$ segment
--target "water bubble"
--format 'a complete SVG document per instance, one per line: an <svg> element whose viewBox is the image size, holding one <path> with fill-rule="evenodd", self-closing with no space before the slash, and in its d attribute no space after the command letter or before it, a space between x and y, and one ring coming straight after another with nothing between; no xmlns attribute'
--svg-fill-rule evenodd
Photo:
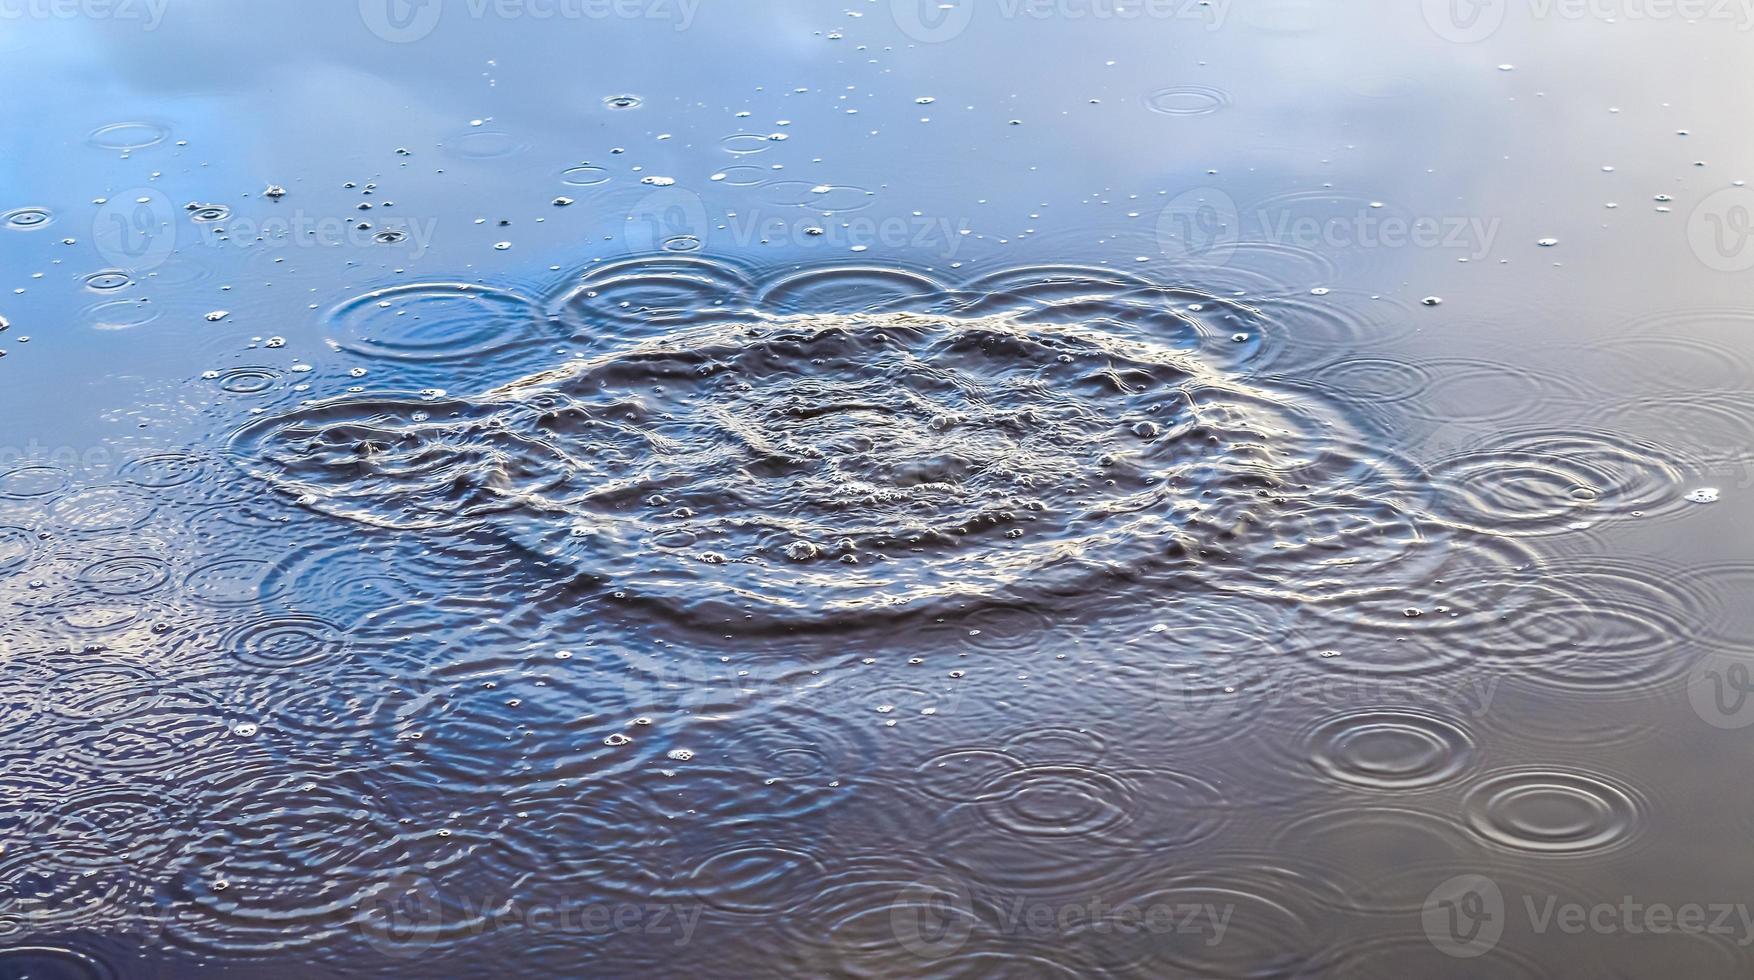
<svg viewBox="0 0 1754 980"><path fill-rule="evenodd" d="M7 226L18 229L32 229L44 226L52 222L53 216L49 210L42 208L31 207L18 209L5 213L4 218Z"/></svg>
<svg viewBox="0 0 1754 980"><path fill-rule="evenodd" d="M1145 98L1146 106L1154 112L1170 115L1197 115L1215 112L1229 104L1229 95L1222 90L1210 87L1193 85L1169 88L1153 92Z"/></svg>
<svg viewBox="0 0 1754 980"><path fill-rule="evenodd" d="M170 131L161 125L145 122L121 122L101 127L88 135L87 142L96 148L124 152L146 148L162 142L169 137Z"/></svg>
<svg viewBox="0 0 1754 980"><path fill-rule="evenodd" d="M561 178L564 183L574 186L594 186L608 182L611 178L609 173L602 168L588 165L582 165L562 171Z"/></svg>
<svg viewBox="0 0 1754 980"><path fill-rule="evenodd" d="M90 289L100 292L107 292L120 289L132 284L133 280L125 273L118 271L107 271L94 274L85 278L85 285Z"/></svg>

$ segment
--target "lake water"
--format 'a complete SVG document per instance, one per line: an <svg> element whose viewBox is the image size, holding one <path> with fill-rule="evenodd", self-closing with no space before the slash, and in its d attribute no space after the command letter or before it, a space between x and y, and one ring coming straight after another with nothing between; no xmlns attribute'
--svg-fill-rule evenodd
<svg viewBox="0 0 1754 980"><path fill-rule="evenodd" d="M1704 1L860 0L842 6L706 0L13 1L0 3L0 54L9 68L0 208L0 977L604 976L1743 977L1754 971L1754 786L1754 495L1754 158L1753 7Z"/></svg>

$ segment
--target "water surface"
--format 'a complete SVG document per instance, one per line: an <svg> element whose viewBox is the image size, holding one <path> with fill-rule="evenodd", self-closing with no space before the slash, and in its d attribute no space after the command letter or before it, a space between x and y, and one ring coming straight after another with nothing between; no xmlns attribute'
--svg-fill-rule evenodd
<svg viewBox="0 0 1754 980"><path fill-rule="evenodd" d="M145 2L0 10L0 50L11 70L0 238L0 408L12 434L0 454L0 976L467 976L502 970L596 976L1746 976L1754 965L1745 840L1754 827L1749 536L1754 192L1746 189L1749 19L1731 6L1297 2L706 4Z"/></svg>

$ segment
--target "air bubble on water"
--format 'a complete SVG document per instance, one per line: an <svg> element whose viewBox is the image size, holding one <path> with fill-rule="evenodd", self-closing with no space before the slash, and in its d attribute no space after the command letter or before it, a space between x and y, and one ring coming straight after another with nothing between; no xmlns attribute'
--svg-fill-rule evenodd
<svg viewBox="0 0 1754 980"><path fill-rule="evenodd" d="M676 748L670 750L666 753L667 757L675 761L685 762L693 760L694 755L694 751L684 748Z"/></svg>
<svg viewBox="0 0 1754 980"><path fill-rule="evenodd" d="M1443 301L1441 297L1433 296L1429 296L1421 300L1422 305L1429 307L1435 307L1441 305Z"/></svg>
<svg viewBox="0 0 1754 980"><path fill-rule="evenodd" d="M1717 502L1720 498L1720 492L1718 488L1706 487L1693 490L1687 494L1686 499L1691 502L1704 504Z"/></svg>
<svg viewBox="0 0 1754 980"><path fill-rule="evenodd" d="M494 244L494 249L502 251L509 250L513 245L508 241L502 241Z"/></svg>
<svg viewBox="0 0 1754 980"><path fill-rule="evenodd" d="M208 322L218 322L225 319L230 315L229 311L219 310L208 313L205 318Z"/></svg>
<svg viewBox="0 0 1754 980"><path fill-rule="evenodd" d="M263 196L272 199L276 199L283 198L288 193L286 189L279 185L269 184L263 192Z"/></svg>
<svg viewBox="0 0 1754 980"><path fill-rule="evenodd" d="M1311 295L1321 296L1330 295L1331 289L1327 287L1315 287L1310 290Z"/></svg>
<svg viewBox="0 0 1754 980"><path fill-rule="evenodd" d="M247 738L252 737L257 734L259 729L257 724L248 722L242 722L233 726L232 731L236 736Z"/></svg>
<svg viewBox="0 0 1754 980"><path fill-rule="evenodd" d="M268 338L265 342L265 346L272 349L282 348L286 345L286 341L283 337L276 336Z"/></svg>
<svg viewBox="0 0 1754 980"><path fill-rule="evenodd" d="M915 103L921 105L929 105L935 103L936 99L934 97L924 96L915 99Z"/></svg>
<svg viewBox="0 0 1754 980"><path fill-rule="evenodd" d="M653 186L671 186L676 183L675 178L664 176L650 175L642 178L640 183Z"/></svg>
<svg viewBox="0 0 1754 980"><path fill-rule="evenodd" d="M616 747L628 745L632 742L631 737L621 733L613 733L603 740L605 745Z"/></svg>
<svg viewBox="0 0 1754 980"><path fill-rule="evenodd" d="M1543 238L1538 240L1537 244L1542 247L1551 247L1556 246L1559 242L1558 238Z"/></svg>
<svg viewBox="0 0 1754 980"><path fill-rule="evenodd" d="M574 199L564 196L560 196L553 199L552 205L558 207L565 207L570 206L575 203Z"/></svg>

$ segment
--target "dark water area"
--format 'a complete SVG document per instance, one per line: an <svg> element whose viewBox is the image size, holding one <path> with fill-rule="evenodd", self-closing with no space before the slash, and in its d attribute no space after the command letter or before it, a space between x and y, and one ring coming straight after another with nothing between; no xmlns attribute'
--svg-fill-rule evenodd
<svg viewBox="0 0 1754 980"><path fill-rule="evenodd" d="M1738 3L1147 0L773 2L22 0L0 3L0 132L0 977L656 976L1744 977L1754 973L1754 553L1754 190L1752 9Z"/></svg>

